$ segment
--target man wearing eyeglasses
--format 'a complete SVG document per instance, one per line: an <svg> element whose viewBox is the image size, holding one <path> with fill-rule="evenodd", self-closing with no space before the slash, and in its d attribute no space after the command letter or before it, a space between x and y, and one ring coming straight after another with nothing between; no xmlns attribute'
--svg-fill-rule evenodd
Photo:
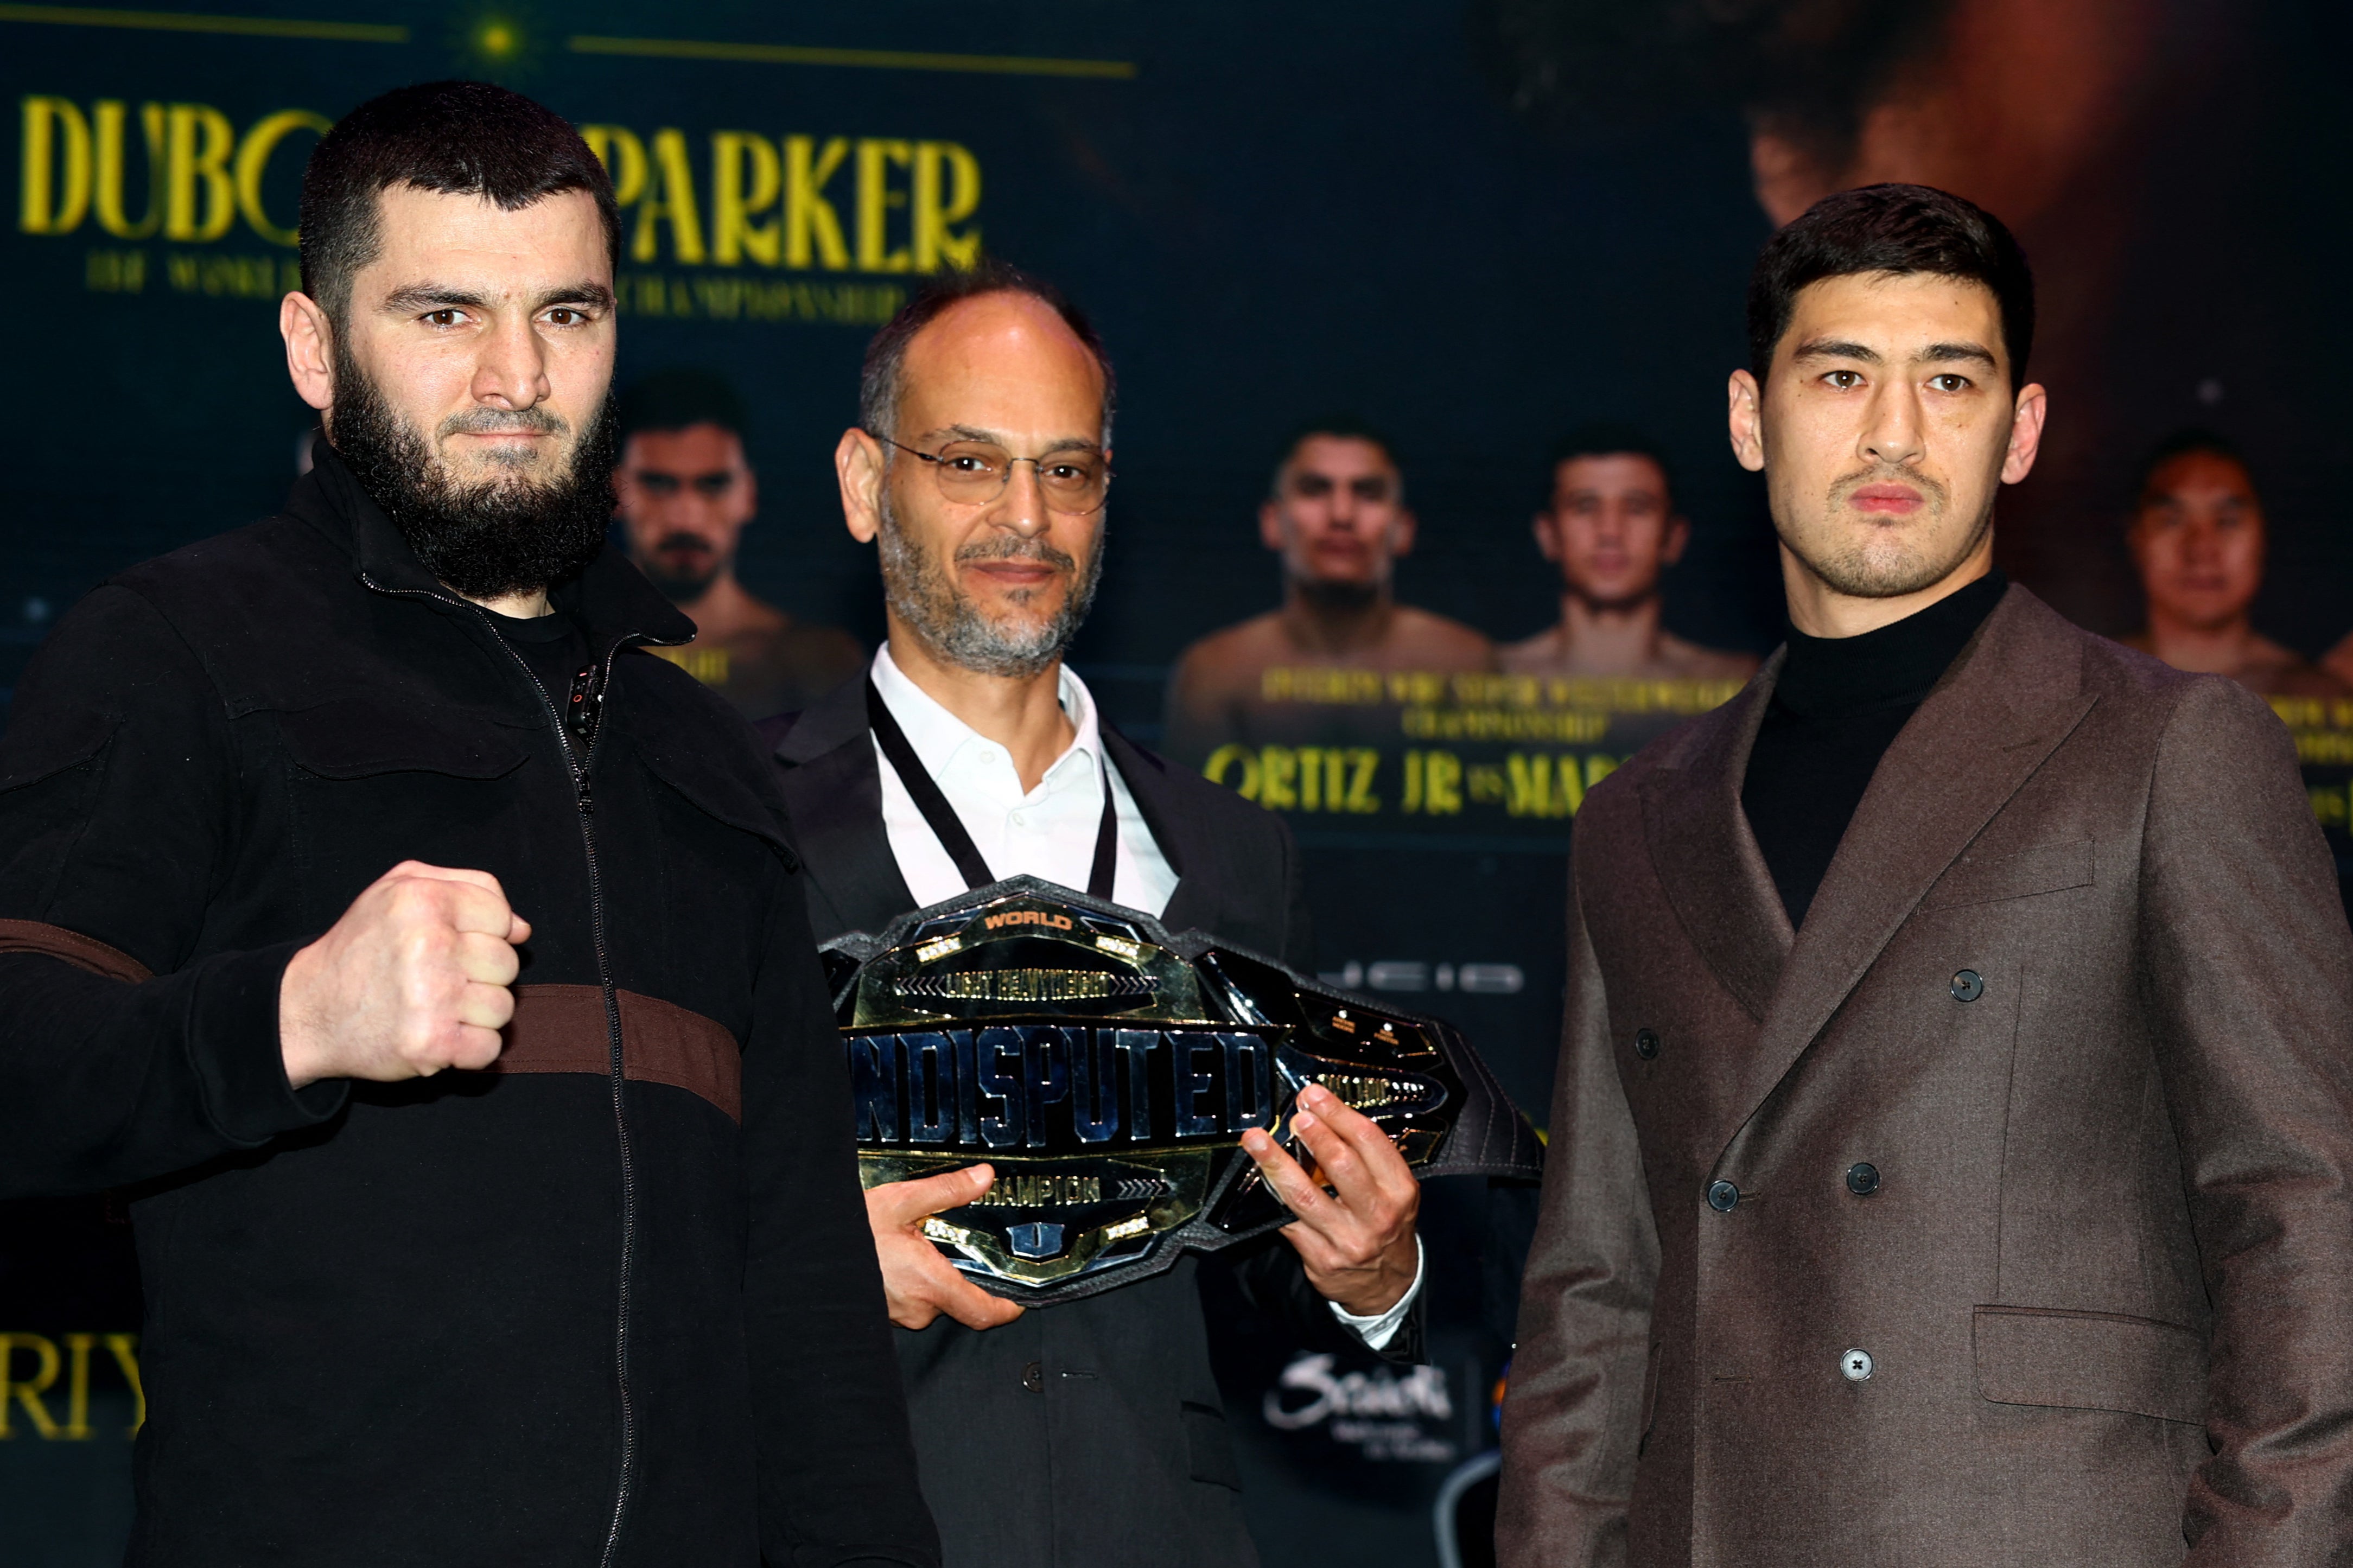
<svg viewBox="0 0 2353 1568"><path fill-rule="evenodd" d="M863 366L860 426L843 433L835 456L849 531L879 548L889 634L870 671L802 714L767 724L805 862L812 920L818 935L881 929L899 915L1013 874L1032 874L1306 966L1303 902L1291 835L1273 816L1134 746L1108 726L1061 656L1086 615L1102 567L1113 387L1109 362L1086 319L1046 285L991 263L922 291L874 340ZM1098 1296L1028 1311L976 1288L920 1234L925 1216L974 1201L993 1179L984 1165L872 1189L867 1196L916 1434L920 1470L951 1568L1126 1568L1256 1563L1238 1502L1239 1478L1210 1368L1195 1262ZM1379 1130L1317 1087L1298 1126L1329 1194L1259 1131L1243 1142L1298 1220L1233 1265L1245 1297L1281 1316L1304 1348L1418 1353L1420 1267L1415 1179Z"/></svg>

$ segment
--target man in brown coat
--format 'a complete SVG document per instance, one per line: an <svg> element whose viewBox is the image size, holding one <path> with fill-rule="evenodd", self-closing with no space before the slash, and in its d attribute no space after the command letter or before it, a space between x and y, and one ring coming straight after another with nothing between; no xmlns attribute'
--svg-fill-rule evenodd
<svg viewBox="0 0 2353 1568"><path fill-rule="evenodd" d="M2045 400L2022 376L2032 325L2031 279L2011 237L1969 204L1918 186L1877 186L1829 197L1768 243L1750 290L1751 369L1731 378L1735 453L1767 477L1794 632L1739 699L1651 746L1589 795L1577 823L1568 1011L1544 1198L1505 1414L1500 1556L1514 1568L1646 1565L2315 1564L2344 1559L2353 1518L2353 947L2284 731L2258 699L2218 677L2187 675L2079 631L1990 568L1993 494L2032 466Z"/></svg>

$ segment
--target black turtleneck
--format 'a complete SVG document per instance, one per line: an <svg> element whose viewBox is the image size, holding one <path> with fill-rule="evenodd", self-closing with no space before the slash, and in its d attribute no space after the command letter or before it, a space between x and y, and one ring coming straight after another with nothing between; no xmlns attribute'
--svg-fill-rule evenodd
<svg viewBox="0 0 2353 1568"><path fill-rule="evenodd" d="M1799 926L1883 752L2003 595L2008 579L1997 570L1905 618L1868 633L1845 638L1820 638L1790 630L1786 658L1749 759L1741 794L1742 805L1793 927Z"/></svg>

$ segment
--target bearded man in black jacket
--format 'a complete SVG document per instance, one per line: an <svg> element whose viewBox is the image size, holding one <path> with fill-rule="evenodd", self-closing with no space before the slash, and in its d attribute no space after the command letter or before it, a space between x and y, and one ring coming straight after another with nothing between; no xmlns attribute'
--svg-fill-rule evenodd
<svg viewBox="0 0 2353 1568"><path fill-rule="evenodd" d="M845 1081L777 786L733 712L643 646L686 641L691 624L607 550L617 215L605 171L564 121L499 88L447 82L394 92L355 110L313 153L301 210L304 286L280 310L290 374L326 430L283 515L123 573L67 616L19 688L0 777L0 1195L131 1187L148 1314L133 1564L934 1564L854 1160Z"/></svg>

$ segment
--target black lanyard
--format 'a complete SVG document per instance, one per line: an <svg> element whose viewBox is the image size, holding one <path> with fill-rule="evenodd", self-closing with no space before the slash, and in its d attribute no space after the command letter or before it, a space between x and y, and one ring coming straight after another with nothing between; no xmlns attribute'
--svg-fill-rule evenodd
<svg viewBox="0 0 2353 1568"><path fill-rule="evenodd" d="M915 805L970 889L986 887L997 880L952 805L922 763L871 678L865 686L870 724L877 742ZM1086 891L1092 896L1108 900L1113 898L1118 826L1108 763L1097 744L1103 798L1103 812Z"/></svg>

